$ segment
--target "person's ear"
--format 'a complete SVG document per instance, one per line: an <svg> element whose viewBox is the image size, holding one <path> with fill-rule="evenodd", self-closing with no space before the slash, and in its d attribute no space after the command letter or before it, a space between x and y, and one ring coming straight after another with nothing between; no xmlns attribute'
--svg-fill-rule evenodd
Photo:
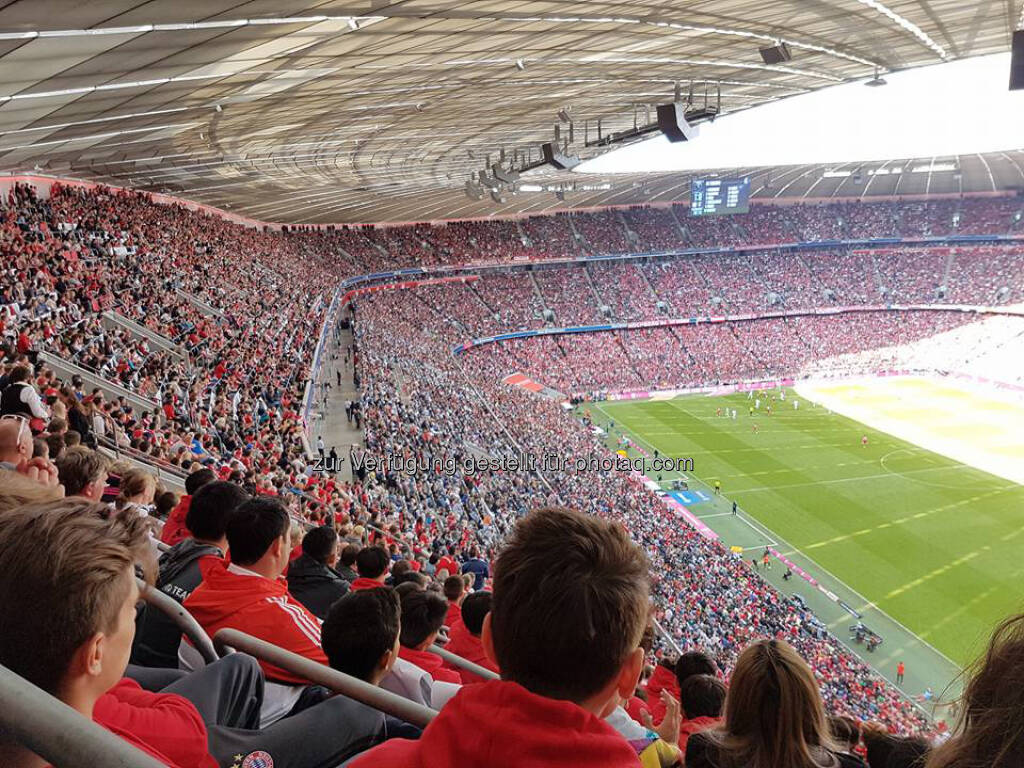
<svg viewBox="0 0 1024 768"><path fill-rule="evenodd" d="M96 633L87 639L75 652L72 658L69 670L69 677L74 678L86 677L95 678L102 674L104 654L106 649L106 636L102 633Z"/></svg>
<svg viewBox="0 0 1024 768"><path fill-rule="evenodd" d="M378 662L377 669L380 678L382 677L392 670L397 656L397 654L393 648L383 653Z"/></svg>
<svg viewBox="0 0 1024 768"><path fill-rule="evenodd" d="M99 500L96 495L96 483L90 482L83 487L79 495L90 500L95 501Z"/></svg>
<svg viewBox="0 0 1024 768"><path fill-rule="evenodd" d="M438 637L440 630L431 633L424 641L420 646L420 650L426 650L430 648L437 642Z"/></svg>
<svg viewBox="0 0 1024 768"><path fill-rule="evenodd" d="M494 649L491 621L492 613L488 612L485 616L483 622L480 636L483 650L486 658L497 667L501 668Z"/></svg>
<svg viewBox="0 0 1024 768"><path fill-rule="evenodd" d="M271 552L275 559L280 559L283 557L287 557L286 553L287 551L287 534L284 534L276 539L272 545Z"/></svg>
<svg viewBox="0 0 1024 768"><path fill-rule="evenodd" d="M632 697L643 669L645 654L643 648L638 647L627 656L622 665L617 679L616 688L619 695L624 701Z"/></svg>

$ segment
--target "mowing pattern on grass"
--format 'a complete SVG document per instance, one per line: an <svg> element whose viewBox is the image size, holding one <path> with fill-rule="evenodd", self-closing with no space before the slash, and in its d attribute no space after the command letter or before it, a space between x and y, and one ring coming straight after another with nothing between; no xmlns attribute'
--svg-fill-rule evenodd
<svg viewBox="0 0 1024 768"><path fill-rule="evenodd" d="M760 409L749 415L754 402L745 395L603 404L600 409L622 427L668 456L693 456L696 476L711 485L720 480L722 493L738 502L741 509L960 665L972 660L998 620L1024 607L1020 584L1024 569L1024 488L831 412L787 390L786 400L761 398ZM917 403L924 417L942 421L943 413L923 400ZM723 533L724 544L748 545ZM793 399L800 398L799 411L793 408ZM917 394L927 399L927 386ZM736 420L724 414L737 410ZM699 503L691 510L701 515Z"/></svg>

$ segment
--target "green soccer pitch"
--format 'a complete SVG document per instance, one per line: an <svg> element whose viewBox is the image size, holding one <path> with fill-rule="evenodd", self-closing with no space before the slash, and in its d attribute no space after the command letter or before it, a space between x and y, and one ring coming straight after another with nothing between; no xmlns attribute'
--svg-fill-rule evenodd
<svg viewBox="0 0 1024 768"><path fill-rule="evenodd" d="M588 406L597 426L615 425L608 444L618 449L617 439L624 434L652 455L694 458L694 471L687 474L689 489L708 499L687 506L731 547L744 547L748 561L770 543L863 615L866 624L886 639L872 655L857 646L853 649L891 680L898 660L907 663L906 693L916 696L929 686L940 695L962 666L976 658L998 620L1024 608L1024 487L849 419L788 389L782 401L775 390L761 395L761 408L749 415L754 402L745 393L725 396L688 396L665 400L607 402ZM784 582L779 562L763 574L786 594L799 593L840 638L847 640L854 617L798 576ZM915 390L914 402L935 422L942 422L943 413L929 410L928 391ZM880 397L879 408L901 406L887 394ZM870 406L860 386L858 404ZM673 475L663 474L661 483L666 490ZM713 492L715 481L721 482L721 496ZM740 514L731 513L736 500ZM904 409L913 418L919 411Z"/></svg>

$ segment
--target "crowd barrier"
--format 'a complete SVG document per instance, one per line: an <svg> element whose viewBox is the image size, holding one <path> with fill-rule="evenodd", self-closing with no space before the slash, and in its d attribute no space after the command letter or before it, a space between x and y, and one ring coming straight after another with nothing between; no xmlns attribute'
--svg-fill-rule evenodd
<svg viewBox="0 0 1024 768"><path fill-rule="evenodd" d="M0 664L0 732L4 737L27 748L52 765L65 768L165 768L163 763L151 757Z"/></svg>
<svg viewBox="0 0 1024 768"><path fill-rule="evenodd" d="M233 650L243 652L326 688L418 727L425 728L438 713L434 710L409 700L376 686L234 629L221 629L214 637L213 642L219 653L224 654Z"/></svg>
<svg viewBox="0 0 1024 768"><path fill-rule="evenodd" d="M206 632L191 614L183 605L159 590L154 586L147 585L142 579L136 579L141 597L150 607L163 613L171 619L200 655L205 663L211 663L217 660L218 656L211 640Z"/></svg>

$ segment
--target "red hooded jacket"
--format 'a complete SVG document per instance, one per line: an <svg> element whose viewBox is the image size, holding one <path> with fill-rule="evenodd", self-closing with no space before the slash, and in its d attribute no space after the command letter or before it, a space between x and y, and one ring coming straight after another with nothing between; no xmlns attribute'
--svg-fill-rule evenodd
<svg viewBox="0 0 1024 768"><path fill-rule="evenodd" d="M678 701L680 697L680 692L678 682L673 671L658 663L647 684L646 689L648 696L647 707L655 724L660 724L665 715L665 707L660 698L660 691L665 690Z"/></svg>
<svg viewBox="0 0 1024 768"><path fill-rule="evenodd" d="M178 504L171 512L160 534L160 540L169 546L173 546L190 535L185 523L190 504L191 496L183 495Z"/></svg>
<svg viewBox="0 0 1024 768"><path fill-rule="evenodd" d="M434 681L460 684L461 680L458 673L444 667L444 661L438 655L425 651L419 651L401 646L399 650L399 657L418 667L429 674Z"/></svg>
<svg viewBox="0 0 1024 768"><path fill-rule="evenodd" d="M226 627L236 629L327 666L328 661L321 647L320 621L288 593L284 579L272 581L261 576L235 573L225 560L209 557L200 560L202 582L183 603L211 637L219 630ZM261 665L268 680L289 684L304 685L310 682L260 660Z"/></svg>
<svg viewBox="0 0 1024 768"><path fill-rule="evenodd" d="M459 567L456 561L451 557L447 555L441 557L436 565L438 571L443 569L448 571L449 576L455 575L459 575Z"/></svg>
<svg viewBox="0 0 1024 768"><path fill-rule="evenodd" d="M573 703L539 696L510 681L491 681L483 684L465 687L449 701L417 741L393 739L359 756L349 764L349 768L463 768L467 766L487 766L491 768L564 768L569 765L590 768L639 768L640 763L635 750L625 739L602 720Z"/></svg>
<svg viewBox="0 0 1024 768"><path fill-rule="evenodd" d="M384 587L384 584L376 580L363 577L359 577L351 583L350 588L351 591L356 591Z"/></svg>
<svg viewBox="0 0 1024 768"><path fill-rule="evenodd" d="M450 641L445 649L469 661L498 673L498 668L486 655L479 637L472 635L464 623L460 622L451 630ZM461 682L465 684L485 682L485 678L463 669L446 664L446 666L456 672L461 678Z"/></svg>
<svg viewBox="0 0 1024 768"><path fill-rule="evenodd" d="M455 626L462 623L461 614L461 604L455 602L449 601L449 605L444 624L449 627L449 629L454 630Z"/></svg>
<svg viewBox="0 0 1024 768"><path fill-rule="evenodd" d="M96 701L93 713L94 721L156 758L176 768L217 768L217 762L208 753L206 728L198 711L192 703L179 695L150 693L144 690L133 680L124 678Z"/></svg>
<svg viewBox="0 0 1024 768"><path fill-rule="evenodd" d="M707 716L701 716L690 720L684 720L681 725L678 746L681 754L685 756L687 742L693 734L712 728L719 724L721 719Z"/></svg>
<svg viewBox="0 0 1024 768"><path fill-rule="evenodd" d="M649 715L650 711L647 702L637 696L633 696L628 700L624 706L625 709L632 719L639 723L644 723L642 713L646 711Z"/></svg>

